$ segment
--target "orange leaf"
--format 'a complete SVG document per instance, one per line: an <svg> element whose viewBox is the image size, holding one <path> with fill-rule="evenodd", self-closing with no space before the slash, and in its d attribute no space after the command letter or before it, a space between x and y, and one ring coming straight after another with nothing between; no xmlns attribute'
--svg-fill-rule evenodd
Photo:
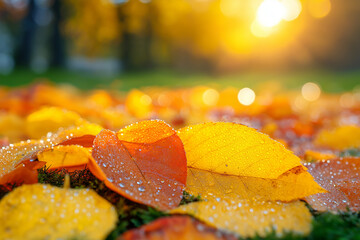
<svg viewBox="0 0 360 240"><path fill-rule="evenodd" d="M68 140L66 140L60 143L59 145L79 145L86 148L91 148L93 146L93 142L95 138L95 136L93 135L82 135L84 136L76 137L72 138Z"/></svg>
<svg viewBox="0 0 360 240"><path fill-rule="evenodd" d="M124 233L121 238L125 240L150 240L165 239L170 240L193 239L218 240L236 240L237 238L233 235L227 233L223 233L216 229L208 226L188 216L173 216L161 218L141 227L137 229L131 230Z"/></svg>
<svg viewBox="0 0 360 240"><path fill-rule="evenodd" d="M168 125L161 121L144 121L132 125L120 131L118 135L120 140L113 131L104 130L96 136L93 149L93 160L89 164L89 169L111 189L128 198L133 201L159 208L163 210L176 207L180 202L186 181L186 159L184 149L181 141L174 130Z"/></svg>
<svg viewBox="0 0 360 240"><path fill-rule="evenodd" d="M38 182L38 174L37 170L45 165L45 162L35 161L24 161L24 162L20 164L12 171L6 174L0 178L0 185L6 184L8 183L20 185L21 184L33 184Z"/></svg>
<svg viewBox="0 0 360 240"><path fill-rule="evenodd" d="M328 193L321 193L307 197L306 200L315 210L322 211L346 211L348 207L352 211L360 211L360 188L359 190L360 178L359 174L360 166L360 158L350 158L335 159L306 164L310 173L311 173L319 184L324 188L328 190Z"/></svg>

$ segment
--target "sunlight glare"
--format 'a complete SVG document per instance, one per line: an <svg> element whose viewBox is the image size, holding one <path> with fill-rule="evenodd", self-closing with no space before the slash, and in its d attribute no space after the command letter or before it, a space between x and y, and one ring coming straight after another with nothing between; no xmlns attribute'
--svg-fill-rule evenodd
<svg viewBox="0 0 360 240"><path fill-rule="evenodd" d="M280 23L280 21L284 18L286 10L283 4L277 0L264 0L259 7L257 11L257 20L259 24L265 27L273 27Z"/></svg>
<svg viewBox="0 0 360 240"><path fill-rule="evenodd" d="M302 10L302 5L300 1L298 0L284 0L281 2L285 9L285 10L283 18L284 20L289 21L295 20L300 14Z"/></svg>

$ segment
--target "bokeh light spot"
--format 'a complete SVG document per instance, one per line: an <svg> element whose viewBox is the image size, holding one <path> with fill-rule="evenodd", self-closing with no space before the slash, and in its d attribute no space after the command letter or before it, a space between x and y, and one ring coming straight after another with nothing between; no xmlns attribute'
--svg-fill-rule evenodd
<svg viewBox="0 0 360 240"><path fill-rule="evenodd" d="M213 89L209 89L205 91L202 96L204 103L209 106L215 106L217 103L219 98L219 94L217 90Z"/></svg>
<svg viewBox="0 0 360 240"><path fill-rule="evenodd" d="M319 98L321 94L321 90L319 86L316 83L310 82L303 84L301 92L304 99L308 101L315 101Z"/></svg>
<svg viewBox="0 0 360 240"><path fill-rule="evenodd" d="M312 16L316 18L321 18L325 17L330 13L331 9L331 4L330 0L310 0L308 4L309 11Z"/></svg>
<svg viewBox="0 0 360 240"><path fill-rule="evenodd" d="M238 99L241 104L248 106L252 104L255 100L256 96L254 91L252 89L248 88L244 88L240 90L238 94Z"/></svg>

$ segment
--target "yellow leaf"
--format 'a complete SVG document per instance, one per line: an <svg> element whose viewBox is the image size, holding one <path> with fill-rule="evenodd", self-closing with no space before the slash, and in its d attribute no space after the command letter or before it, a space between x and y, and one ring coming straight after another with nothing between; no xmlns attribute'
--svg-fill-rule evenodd
<svg viewBox="0 0 360 240"><path fill-rule="evenodd" d="M29 115L26 120L26 132L29 137L34 139L38 139L44 136L49 132L54 132L63 127L64 128L72 126L79 126L86 121L80 117L77 113L65 110L60 108L54 107L50 107L48 108L44 108Z"/></svg>
<svg viewBox="0 0 360 240"><path fill-rule="evenodd" d="M69 167L83 165L87 164L92 156L91 155L91 150L78 145L70 145L64 146L60 145L43 151L38 154L38 160L46 162L46 167L52 169L62 167Z"/></svg>
<svg viewBox="0 0 360 240"><path fill-rule="evenodd" d="M304 235L308 234L311 230L311 222L312 218L309 211L303 202L298 201L289 203L273 202L253 202L242 200L229 202L227 201L204 201L191 203L187 205L183 205L169 212L173 214L189 214L210 225L221 229L233 232L244 238L249 237L255 237L257 234L263 237L274 229L277 235L280 236L284 233L290 231L297 234Z"/></svg>
<svg viewBox="0 0 360 240"><path fill-rule="evenodd" d="M0 136L5 136L10 139L8 140L11 142L16 142L24 138L24 121L20 116L10 113L0 114Z"/></svg>
<svg viewBox="0 0 360 240"><path fill-rule="evenodd" d="M107 235L115 226L117 219L116 209L108 202L100 197L92 190L84 189L80 190L59 188L48 185L35 184L33 185L24 185L15 189L3 198L0 203L0 236L4 239L80 239L104 239Z"/></svg>
<svg viewBox="0 0 360 240"><path fill-rule="evenodd" d="M219 122L217 123L208 123L185 127L179 130L178 134L184 145L188 163L188 167L200 169L223 174L264 178L275 179L285 172L297 166L301 166L300 159L287 149L280 143L272 139L268 136L259 132L254 129L239 124Z"/></svg>
<svg viewBox="0 0 360 240"><path fill-rule="evenodd" d="M190 194L197 195L201 195L202 198L215 200L217 198L224 196L233 199L242 199L270 201L274 201L278 200L283 201L290 201L300 199L316 193L327 192L318 185L310 174L301 167L296 167L286 172L276 179L271 179L252 177L234 176L221 174L193 168L188 168L187 186L186 189Z"/></svg>
<svg viewBox="0 0 360 240"><path fill-rule="evenodd" d="M360 146L360 127L358 126L352 125L349 125L345 126L341 126L336 128L332 130L322 130L317 136L314 143L320 146L330 147L330 148L342 150L350 148L359 148Z"/></svg>

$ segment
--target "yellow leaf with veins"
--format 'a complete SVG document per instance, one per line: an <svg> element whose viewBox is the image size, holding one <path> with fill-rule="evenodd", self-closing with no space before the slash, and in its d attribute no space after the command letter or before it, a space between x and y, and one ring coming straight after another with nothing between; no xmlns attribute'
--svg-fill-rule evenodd
<svg viewBox="0 0 360 240"><path fill-rule="evenodd" d="M246 126L232 123L217 122L219 123L208 123L190 126L184 128L179 130L178 134L184 145L189 167L205 170L222 174L275 179L285 172L297 166L301 166L300 159L287 149L280 143L272 139L268 136Z"/></svg>
<svg viewBox="0 0 360 240"><path fill-rule="evenodd" d="M274 201L278 200L283 201L290 201L300 199L316 193L327 192L317 184L309 173L299 166L286 172L276 179L271 179L252 177L248 177L225 175L193 168L188 168L187 186L186 191L194 195L201 195L201 197L209 200L213 200L220 197L225 196L232 199L242 199L270 201Z"/></svg>
<svg viewBox="0 0 360 240"><path fill-rule="evenodd" d="M311 223L312 217L309 211L303 202L297 201L289 203L273 202L263 202L240 200L236 201L204 201L191 203L187 205L183 205L169 212L173 214L189 214L210 225L221 229L233 232L244 238L250 237L254 237L258 234L262 237L273 230L276 232L277 236L281 236L285 232L292 232L296 234L305 235L311 231Z"/></svg>
<svg viewBox="0 0 360 240"><path fill-rule="evenodd" d="M0 203L0 236L4 239L50 239L104 239L107 235L115 226L117 219L116 209L108 202L99 196L92 190L84 189L80 190L76 189L64 189L47 185L35 184L33 185L24 185L15 189L3 198Z"/></svg>
<svg viewBox="0 0 360 240"><path fill-rule="evenodd" d="M84 165L88 163L90 158L92 158L91 154L91 150L78 145L67 145L65 146L59 145L52 148L44 150L38 154L38 160L46 162L46 168L52 169L62 167L70 167L75 166Z"/></svg>

